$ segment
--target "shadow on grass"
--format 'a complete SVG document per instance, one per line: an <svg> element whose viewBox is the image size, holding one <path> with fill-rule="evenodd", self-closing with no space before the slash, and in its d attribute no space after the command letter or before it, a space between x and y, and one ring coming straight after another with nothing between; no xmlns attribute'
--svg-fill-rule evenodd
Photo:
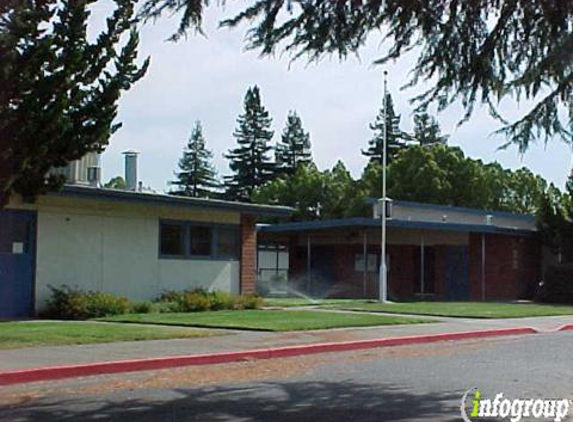
<svg viewBox="0 0 573 422"><path fill-rule="evenodd" d="M458 403L461 395L437 393L415 394L404 387L385 384L363 384L350 381L338 382L268 382L187 389L141 390L99 397L57 398L42 399L37 402L13 406L0 412L0 420L19 422L38 421L102 421L127 422L240 421L263 422L306 421L340 421L347 422L412 421L429 420L447 422L460 420Z"/></svg>

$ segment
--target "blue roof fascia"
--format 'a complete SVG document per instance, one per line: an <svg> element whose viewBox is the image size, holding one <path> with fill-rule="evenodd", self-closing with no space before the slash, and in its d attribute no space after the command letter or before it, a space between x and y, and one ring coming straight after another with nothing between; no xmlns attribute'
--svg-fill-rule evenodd
<svg viewBox="0 0 573 422"><path fill-rule="evenodd" d="M444 231L467 232L487 233L510 234L517 234L525 236L534 236L537 232L534 230L505 228L488 225L484 225L430 222L392 219L388 219L387 222L388 227ZM302 231L323 230L341 228L355 228L380 227L381 223L379 219L365 218L348 218L344 219L339 219L278 224L262 226L258 227L258 231L272 233L282 233Z"/></svg>
<svg viewBox="0 0 573 422"><path fill-rule="evenodd" d="M295 210L289 207L253 204L202 198L194 198L172 195L140 192L136 192L113 189L85 187L66 185L61 191L47 193L51 196L72 197L87 199L99 199L122 202L132 202L156 205L214 209L239 212L254 215L280 217L289 217Z"/></svg>

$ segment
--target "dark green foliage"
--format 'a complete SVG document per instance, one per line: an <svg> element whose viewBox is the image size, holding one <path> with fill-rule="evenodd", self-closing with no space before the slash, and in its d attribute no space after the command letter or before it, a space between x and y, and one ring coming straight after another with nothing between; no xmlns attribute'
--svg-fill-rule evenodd
<svg viewBox="0 0 573 422"><path fill-rule="evenodd" d="M547 187L546 180L524 168L512 171L503 168L497 163L485 164L480 160L474 160L465 156L460 148L439 144L424 146L409 146L388 168L388 196L397 199L446 205L473 207L483 209L513 211L513 212L534 214ZM365 171L362 178L363 188L369 196L380 197L381 181L381 166L371 164Z"/></svg>
<svg viewBox="0 0 573 422"><path fill-rule="evenodd" d="M261 186L273 178L275 166L270 157L271 147L270 143L274 132L270 129L272 120L262 104L258 87L254 86L247 91L244 103L244 113L237 118L237 127L234 133L238 146L228 152L225 156L230 161L229 166L234 174L225 177L226 195L228 199L236 200L249 201L253 190Z"/></svg>
<svg viewBox="0 0 573 422"><path fill-rule="evenodd" d="M413 119L414 123L414 132L411 138L420 145L446 144L448 139L448 135L442 135L439 124L435 118L431 116L424 110L415 114Z"/></svg>
<svg viewBox="0 0 573 422"><path fill-rule="evenodd" d="M387 163L391 163L401 150L407 147L405 140L409 138L405 133L401 131L399 126L401 117L394 111L394 104L391 95L388 93L386 97L386 104L387 110L386 114L387 140ZM384 106L379 112L374 122L370 124L370 128L374 133L373 137L369 142L369 148L361 153L369 157L371 162L376 162L382 164L383 160L384 119Z"/></svg>
<svg viewBox="0 0 573 422"><path fill-rule="evenodd" d="M366 196L365 192L361 190L360 183L354 180L342 162L338 161L332 169L321 172L314 165L300 166L293 175L283 175L256 190L253 195L253 201L258 203L286 205L295 208L296 212L291 217L293 221L300 221L337 218L366 214L368 207L365 202Z"/></svg>
<svg viewBox="0 0 573 422"><path fill-rule="evenodd" d="M38 1L9 0L1 3L0 10L0 138L3 142L0 157L0 206L5 205L12 194L17 193L27 198L32 198L48 189L60 187L63 182L61 177L46 177L50 169L64 166L90 152L100 152L105 148L110 137L121 125L114 123L117 113L117 104L121 94L144 75L148 65L148 59L140 68L136 64L138 37L134 24L134 0L114 0L115 9L107 21L106 27L92 43L88 41L88 27L89 9L96 0L60 1L56 0Z"/></svg>
<svg viewBox="0 0 573 422"><path fill-rule="evenodd" d="M301 120L295 111L291 111L288 115L286 125L282 134L281 141L277 144L275 152L277 172L290 175L294 174L300 165L309 165L312 161L310 149L310 138L309 133L304 131Z"/></svg>
<svg viewBox="0 0 573 422"><path fill-rule="evenodd" d="M549 187L541 199L541 204L537 213L537 224L543 244L549 248L559 263L568 263L573 262L573 211L572 204L573 192L571 191L572 185L570 177L566 185L566 191L564 194L552 184Z"/></svg>
<svg viewBox="0 0 573 422"><path fill-rule="evenodd" d="M123 177L119 176L117 176L112 178L106 183L104 185L105 188L118 189L125 189L126 187L126 183Z"/></svg>
<svg viewBox="0 0 573 422"><path fill-rule="evenodd" d="M211 151L206 148L205 140L202 131L201 123L198 120L193 128L187 145L179 162L179 172L175 172L176 180L170 183L179 189L171 193L181 195L195 197L206 197L213 196L215 188L220 187L216 179L216 172L211 162L213 155Z"/></svg>
<svg viewBox="0 0 573 422"><path fill-rule="evenodd" d="M294 221L300 221L313 220L319 218L325 190L325 185L323 175L313 164L308 166L299 166L294 174L290 175L285 174L278 177L274 180L257 189L253 193L252 200L256 203L282 205L295 207L296 211L291 218Z"/></svg>
<svg viewBox="0 0 573 422"><path fill-rule="evenodd" d="M50 286L51 296L47 302L46 307L42 315L49 318L69 320L80 320L128 313L131 309L131 305L128 299L120 297L107 293L90 291L85 292L76 288L65 286L57 287Z"/></svg>
<svg viewBox="0 0 573 422"><path fill-rule="evenodd" d="M544 302L555 303L562 303L573 304L573 264L567 264L553 265L547 268L542 285L537 295L537 299Z"/></svg>

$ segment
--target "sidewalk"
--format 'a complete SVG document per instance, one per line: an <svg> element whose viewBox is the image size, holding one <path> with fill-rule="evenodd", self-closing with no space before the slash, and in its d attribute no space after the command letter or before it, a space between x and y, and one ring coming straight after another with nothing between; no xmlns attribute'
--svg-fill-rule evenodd
<svg viewBox="0 0 573 422"><path fill-rule="evenodd" d="M491 320L483 319L466 319L440 318L440 322L428 324L338 329L280 333L226 330L218 330L223 335L203 338L125 342L86 345L28 348L0 351L0 372L5 371L54 366L84 364L141 359L262 349L289 346L406 337L420 335L442 334L475 331L529 327L542 332L555 330L564 325L573 324L573 316L560 316L558 317L546 317Z"/></svg>

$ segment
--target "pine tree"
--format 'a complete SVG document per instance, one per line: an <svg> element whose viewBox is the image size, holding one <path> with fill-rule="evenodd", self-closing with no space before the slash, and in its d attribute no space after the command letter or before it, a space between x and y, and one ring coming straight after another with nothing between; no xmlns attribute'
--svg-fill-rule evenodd
<svg viewBox="0 0 573 422"><path fill-rule="evenodd" d="M425 110L414 115L414 133L412 136L413 140L417 141L419 145L446 144L449 136L442 134L439 124L435 118L429 115Z"/></svg>
<svg viewBox="0 0 573 422"><path fill-rule="evenodd" d="M175 194L194 197L207 197L211 196L215 193L213 189L218 187L219 185L216 179L216 172L211 162L213 155L211 151L207 149L200 121L196 121L187 144L184 150L183 155L178 164L180 171L175 173L176 177L175 181L169 183L176 186L180 189L173 192Z"/></svg>
<svg viewBox="0 0 573 422"><path fill-rule="evenodd" d="M406 134L401 131L399 126L401 117L395 113L393 101L389 92L386 97L386 102L387 112L386 116L387 132L387 162L389 163L393 160L400 150L406 147L405 141L407 138ZM362 150L362 154L370 158L370 162L377 162L381 164L383 160L384 119L384 108L381 108L374 122L370 125L370 129L374 132L374 136L369 142L369 147L366 151Z"/></svg>
<svg viewBox="0 0 573 422"><path fill-rule="evenodd" d="M225 177L226 195L229 199L236 200L249 201L253 190L272 179L274 172L275 166L270 157L271 146L270 141L275 133L270 129L272 120L268 112L261 103L259 88L255 86L248 89L244 101L244 113L237 118L237 127L233 135L237 139L238 147L230 150L225 156L230 161L229 166L234 174Z"/></svg>
<svg viewBox="0 0 573 422"><path fill-rule="evenodd" d="M90 12L94 1L0 1L0 138L1 142L0 165L0 208L6 205L13 193L31 199L49 189L58 189L63 183L63 177L49 174L52 168L65 166L71 161L82 158L87 152L102 152L107 145L110 137L121 125L115 121L120 96L144 75L148 65L146 60L140 68L136 65L138 40L134 22L135 13L133 1L115 0L110 3L114 8L103 30L96 37L89 33Z"/></svg>
<svg viewBox="0 0 573 422"><path fill-rule="evenodd" d="M291 111L288 115L286 125L282 134L281 141L277 144L275 153L277 169L277 172L290 175L295 173L299 165L307 165L311 163L312 159L310 149L310 138L309 133L304 131L301 120L295 111Z"/></svg>

